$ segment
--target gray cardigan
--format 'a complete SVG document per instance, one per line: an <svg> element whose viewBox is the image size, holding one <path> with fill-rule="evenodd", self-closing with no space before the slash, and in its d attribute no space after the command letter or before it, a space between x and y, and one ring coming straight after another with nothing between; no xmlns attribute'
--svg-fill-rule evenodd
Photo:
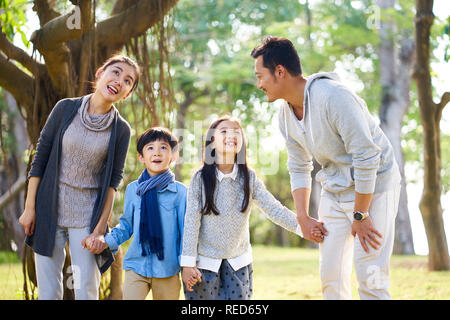
<svg viewBox="0 0 450 320"><path fill-rule="evenodd" d="M56 104L49 116L39 138L36 151L28 177L40 177L41 179L37 192L35 205L36 215L35 229L33 235L26 238L25 242L37 253L46 256L52 256L55 240L58 212L58 175L61 155L63 135L81 105L82 97L62 99ZM94 207L90 225L91 233L100 219L109 186L117 190L122 178L123 170L130 140L130 125L116 112L112 125L107 156L106 165L101 174L101 184ZM105 272L114 260L112 252L108 249L95 256L101 273Z"/></svg>

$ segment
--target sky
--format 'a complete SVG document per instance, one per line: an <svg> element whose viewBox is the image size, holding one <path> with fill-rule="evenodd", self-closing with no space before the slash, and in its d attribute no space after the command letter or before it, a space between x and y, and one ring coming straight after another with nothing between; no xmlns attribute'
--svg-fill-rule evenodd
<svg viewBox="0 0 450 320"><path fill-rule="evenodd" d="M405 168L405 173L407 177L414 178L419 177L416 184L411 183L407 184L408 204L413 234L414 245L416 254L424 255L428 254L428 249L424 226L418 205L421 195L423 187L422 181L423 173L413 164L407 164ZM431 63L432 70L436 71L437 76L433 78L433 86L435 87L437 96L440 97L444 91L450 91L450 63L442 61L438 63ZM448 244L450 244L450 191L447 195L442 195L441 201L444 211L443 215ZM435 15L444 20L450 15L450 0L434 0L434 10ZM28 30L25 30L28 38L29 39L33 31L39 28L39 22L37 16L33 11L29 10L27 14L28 23L27 24ZM273 123L265 130L273 133L270 139L276 143L268 143L268 145L280 145L278 142L283 140L278 130L277 117L274 117ZM447 135L450 134L450 106L448 105L444 110L442 117L441 124L442 133ZM338 67L336 71L344 82L351 83L355 83L352 75L347 73ZM433 53L437 56L443 56L445 45L449 43L448 35L445 39ZM19 36L15 36L14 43L19 46L25 49ZM309 0L312 6L316 0ZM299 0L300 3L304 3L304 0ZM248 67L253 69L253 65Z"/></svg>

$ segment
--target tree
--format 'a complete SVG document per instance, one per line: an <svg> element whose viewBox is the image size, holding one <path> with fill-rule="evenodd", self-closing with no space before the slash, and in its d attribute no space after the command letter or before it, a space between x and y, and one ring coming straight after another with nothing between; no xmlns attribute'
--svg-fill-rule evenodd
<svg viewBox="0 0 450 320"><path fill-rule="evenodd" d="M414 254L414 250L411 226L409 216L409 212L407 204L406 181L404 165L404 157L401 145L401 129L404 117L410 105L410 93L411 73L414 49L414 43L411 37L408 29L401 29L395 21L400 18L412 20L411 15L404 17L405 12L411 12L408 8L401 10L403 16L399 17L397 12L394 10L395 0L379 0L378 4L382 10L382 16L379 31L380 36L379 55L379 69L381 89L381 104L379 112L381 128L391 142L400 171L402 178L402 183L400 196L399 209L396 217L394 251L395 254ZM400 43L400 49L395 45L396 41ZM397 34L400 34L400 38L396 39Z"/></svg>
<svg viewBox="0 0 450 320"><path fill-rule="evenodd" d="M111 5L111 2L101 2L105 7L111 6L110 16L100 21L96 21L96 6L98 1L71 1L75 8L69 13L63 14L58 11L58 2L49 0L34 0L33 9L39 18L40 28L33 33L30 40L33 46L33 55L31 56L12 42L15 31L20 31L14 20L14 13L24 17L24 9L8 5L8 1L1 1L2 9L5 13L2 17L2 28L0 34L0 86L10 92L17 102L20 113L26 121L27 134L31 144L30 151L34 150L41 130L50 112L57 101L63 98L83 95L90 91L89 83L94 80L95 70L114 53L120 52L126 45L133 53L142 52L140 44L146 44L145 40L139 44L139 37L145 39L147 30L158 23L163 26L165 16L178 0L117 0ZM143 83L152 84L145 75L149 67L156 69L156 66L145 63ZM33 271L28 268L31 282L36 282L32 275ZM36 59L37 52L43 58L44 64ZM118 271L116 275L121 277L121 268L110 268ZM27 3L21 0L14 4L23 6ZM32 151L30 153L29 165L32 160ZM158 119L153 118L154 123L159 123ZM159 41L164 35L157 35ZM160 94L158 98L163 99L164 94ZM154 103L149 108L156 108ZM158 114L151 109L151 114ZM112 291L110 296L117 296ZM165 81L160 77L160 83ZM25 253L26 257L33 256ZM158 31L165 30L161 27ZM141 63L140 57L136 57ZM114 284L118 281L110 281ZM161 72L163 67L159 66Z"/></svg>
<svg viewBox="0 0 450 320"><path fill-rule="evenodd" d="M430 32L434 21L433 6L433 1L427 0L416 0L415 35L415 43L416 63L414 67L414 76L417 86L420 116L423 129L424 159L424 187L419 206L422 214L428 242L429 250L428 266L430 270L450 270L450 261L442 214L443 212L440 199L442 192L440 134L440 122L443 109L450 100L450 92L443 93L439 103L433 102L433 95L430 72Z"/></svg>

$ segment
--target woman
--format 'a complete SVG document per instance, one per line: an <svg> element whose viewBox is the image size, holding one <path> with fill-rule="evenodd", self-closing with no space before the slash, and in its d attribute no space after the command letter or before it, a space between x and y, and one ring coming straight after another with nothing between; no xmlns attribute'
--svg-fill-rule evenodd
<svg viewBox="0 0 450 320"><path fill-rule="evenodd" d="M87 245L94 249L98 244L98 238L107 231L107 223L113 204L115 192L121 180L130 138L130 126L120 115L113 103L126 98L134 92L139 80L139 68L135 62L125 56L114 56L96 71L95 93L78 98L69 98L60 100L53 109L41 133L29 175L28 191L24 211L19 221L24 228L27 236L26 243L34 249L39 299L63 299L63 268L65 257L65 244L69 240L73 277L73 287L76 299L98 299L100 276L110 266L114 259L111 251L106 250L100 255L95 255L85 249Z"/></svg>

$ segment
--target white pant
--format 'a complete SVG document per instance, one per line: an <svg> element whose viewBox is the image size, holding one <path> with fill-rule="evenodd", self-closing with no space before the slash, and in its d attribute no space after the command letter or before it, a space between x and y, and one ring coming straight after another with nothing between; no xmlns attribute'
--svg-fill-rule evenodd
<svg viewBox="0 0 450 320"><path fill-rule="evenodd" d="M80 300L98 300L99 296L99 288L101 276L96 262L95 255L91 253L86 249L82 249L81 245L81 241L90 234L89 228L69 228L57 227L56 231L55 246L51 257L44 256L35 253L35 259L38 288L38 298L41 300L61 300L63 297L63 285L67 286L75 291L75 299ZM66 253L64 248L68 239L72 265L69 270L65 270L72 275L63 283L63 269Z"/></svg>
<svg viewBox="0 0 450 320"><path fill-rule="evenodd" d="M320 266L320 273L322 284L323 299L352 299L351 288L352 256L353 257L359 286L359 295L361 299L390 299L389 289L389 263L393 248L395 227L395 218L397 214L400 190L400 185L393 189L382 193L374 194L369 211L370 216L373 221L375 228L384 236L381 240L382 245L376 250L369 246L369 254L364 251L357 236L354 238L351 233L353 218L354 202L337 202L325 197L321 198L319 209L319 218L323 223L329 234L319 246Z"/></svg>

